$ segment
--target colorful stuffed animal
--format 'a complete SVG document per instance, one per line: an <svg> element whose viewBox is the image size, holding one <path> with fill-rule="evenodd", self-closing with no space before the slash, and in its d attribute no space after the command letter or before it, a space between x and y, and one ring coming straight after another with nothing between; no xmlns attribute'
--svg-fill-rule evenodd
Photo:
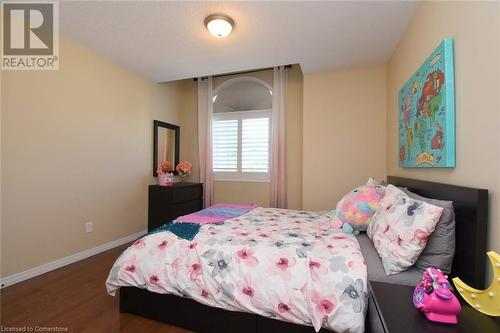
<svg viewBox="0 0 500 333"><path fill-rule="evenodd" d="M334 228L342 228L343 232L350 233L359 234L360 231L366 231L373 215L377 209L379 202L383 196L385 191L385 187L376 183L371 177L367 183L367 184L356 188L347 194L338 202L337 206L336 213L331 222L331 226Z"/></svg>

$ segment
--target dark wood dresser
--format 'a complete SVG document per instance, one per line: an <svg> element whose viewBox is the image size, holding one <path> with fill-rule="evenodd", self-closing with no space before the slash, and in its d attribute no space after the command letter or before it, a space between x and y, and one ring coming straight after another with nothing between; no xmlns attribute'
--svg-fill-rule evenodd
<svg viewBox="0 0 500 333"><path fill-rule="evenodd" d="M202 199L203 195L203 189L201 183L174 183L174 186L168 186L150 185L148 196L148 232L166 223L170 223L179 216L188 214L203 209L203 203Z"/></svg>

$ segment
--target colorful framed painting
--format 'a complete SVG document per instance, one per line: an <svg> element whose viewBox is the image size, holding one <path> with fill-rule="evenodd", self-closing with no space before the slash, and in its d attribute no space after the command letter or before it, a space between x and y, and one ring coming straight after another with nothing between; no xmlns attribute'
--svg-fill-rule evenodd
<svg viewBox="0 0 500 333"><path fill-rule="evenodd" d="M453 38L445 38L402 88L399 93L398 142L399 166L405 168L440 168L455 167L455 103L454 80Z"/></svg>

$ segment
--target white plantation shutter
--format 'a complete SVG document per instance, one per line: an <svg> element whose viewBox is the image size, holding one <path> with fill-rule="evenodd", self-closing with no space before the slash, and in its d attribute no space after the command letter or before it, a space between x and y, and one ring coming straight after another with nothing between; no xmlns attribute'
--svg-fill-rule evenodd
<svg viewBox="0 0 500 333"><path fill-rule="evenodd" d="M261 110L257 111L247 111L227 112L214 114L213 125L213 164L215 180L242 180L269 181L270 169L270 144L271 114L271 110Z"/></svg>
<svg viewBox="0 0 500 333"><path fill-rule="evenodd" d="M229 119L227 120L214 120L213 125L213 168L214 172L237 172L238 160L238 119Z"/></svg>
<svg viewBox="0 0 500 333"><path fill-rule="evenodd" d="M269 170L269 117L264 118L242 119L242 172L262 172L267 173Z"/></svg>

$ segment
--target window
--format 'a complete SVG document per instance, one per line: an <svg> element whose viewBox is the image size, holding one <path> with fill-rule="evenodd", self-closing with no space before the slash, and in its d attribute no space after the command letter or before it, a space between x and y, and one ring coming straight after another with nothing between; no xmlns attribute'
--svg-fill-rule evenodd
<svg viewBox="0 0 500 333"><path fill-rule="evenodd" d="M270 165L272 92L270 86L265 82L254 77L246 76L238 76L225 81L214 90L213 99L213 124L212 128L213 142L213 167L215 180L234 181L270 181Z"/></svg>
<svg viewBox="0 0 500 333"><path fill-rule="evenodd" d="M232 112L214 113L213 124L213 164L215 180L269 181L270 175L270 154L271 120L271 110L258 110L256 111L240 111Z"/></svg>

